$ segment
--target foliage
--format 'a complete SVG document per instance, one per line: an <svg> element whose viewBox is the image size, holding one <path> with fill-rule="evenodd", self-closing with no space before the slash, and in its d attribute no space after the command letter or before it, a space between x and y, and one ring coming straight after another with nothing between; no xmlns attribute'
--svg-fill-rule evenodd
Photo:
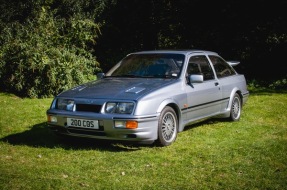
<svg viewBox="0 0 287 190"><path fill-rule="evenodd" d="M274 3L268 1L254 0L252 5L247 1L240 1L236 0L226 1L213 1L185 0L176 1L172 0L163 0L159 1L151 0L144 1L140 0L121 0L105 12L101 18L105 20L105 24L101 29L104 35L99 40L95 47L98 54L97 58L100 62L103 70L107 71L113 64L127 53L140 50L165 49L204 49L217 52L225 58L231 60L238 60L242 63L236 67L249 78L264 79L262 80L280 79L286 75L286 66L284 61L287 50L287 17L284 13L287 6L286 0L279 0Z"/></svg>
<svg viewBox="0 0 287 190"><path fill-rule="evenodd" d="M14 22L9 23L5 26L2 26L0 46L0 85L2 89L24 96L35 97L43 97L55 95L64 90L72 87L76 85L96 78L94 74L100 70L99 64L93 54L91 46L95 44L95 40L98 36L99 32L99 26L93 20L76 15L73 17L63 18L54 16L55 13L47 6L39 5L34 8L34 18L27 18L26 23Z"/></svg>
<svg viewBox="0 0 287 190"><path fill-rule="evenodd" d="M151 0L53 0L1 0L0 8L0 86L2 91L8 91L30 96L46 96L57 93L73 84L77 84L80 78L88 80L95 70L99 70L99 61L101 65L101 69L105 72L124 56L132 51L159 49L204 49L217 52L228 60L238 60L242 63L235 68L245 75L247 79L266 80L266 87L280 89L285 86L286 68L284 61L287 48L287 17L284 13L287 5L286 0L279 0L275 3L268 1L254 0L253 4L246 5L249 1L216 1L208 2L195 0L163 0L159 1ZM57 88L46 93L37 87L38 82L34 81L34 77L45 76L44 65L52 63L53 67L57 67L59 61L63 62L71 68L75 68L71 62L72 58L88 72L79 77L73 76L64 79L63 86L51 85ZM31 83L17 81L20 76L29 80ZM61 74L65 76L72 72L68 71ZM272 86L268 86L271 81L276 81ZM57 73L51 78L58 78ZM43 81L40 86L46 86ZM51 81L46 77L45 82ZM62 57L69 57L68 61ZM22 74L24 68L26 75ZM8 69L16 69L9 72ZM42 63L42 59L47 61Z"/></svg>
<svg viewBox="0 0 287 190"><path fill-rule="evenodd" d="M277 90L281 90L281 89L283 90L287 90L287 77L281 80L277 80L268 86L272 89Z"/></svg>
<svg viewBox="0 0 287 190"><path fill-rule="evenodd" d="M256 80L254 79L247 82L248 83L248 87L249 91L255 92L258 91L274 91L274 90L283 92L287 92L287 79L286 77L278 80L274 80L270 82L271 81L261 80Z"/></svg>
<svg viewBox="0 0 287 190"><path fill-rule="evenodd" d="M213 119L189 126L183 132L179 133L176 142L170 146L162 148L149 145L139 145L130 143L76 139L61 139L51 133L46 126L46 111L49 107L52 99L23 99L13 95L0 93L0 189L6 190L21 189L39 189L43 190L54 189L68 190L73 189L116 189L120 190L151 189L194 189L198 190L211 189L221 190L226 189L238 190L247 189L266 189L273 190L286 189L287 183L286 179L287 173L287 114L287 98L286 94L271 92L262 92L258 93L251 93L248 102L244 105L241 120L237 122L229 122L225 120Z"/></svg>

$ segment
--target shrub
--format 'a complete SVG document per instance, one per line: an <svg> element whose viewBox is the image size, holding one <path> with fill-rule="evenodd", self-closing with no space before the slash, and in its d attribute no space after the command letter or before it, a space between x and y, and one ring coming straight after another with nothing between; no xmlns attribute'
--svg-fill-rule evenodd
<svg viewBox="0 0 287 190"><path fill-rule="evenodd" d="M285 78L278 80L274 81L273 83L269 85L270 88L276 90L287 90L287 75Z"/></svg>
<svg viewBox="0 0 287 190"><path fill-rule="evenodd" d="M282 79L272 80L274 81L263 80L265 81L260 80L256 80L254 79L250 81L248 81L248 90L252 92L260 92L258 91L265 92L272 92L276 91L285 92L287 91L287 77L283 77Z"/></svg>
<svg viewBox="0 0 287 190"><path fill-rule="evenodd" d="M95 39L99 31L99 25L88 19L84 19L72 17L68 19L55 19L52 14L45 7L41 7L37 18L29 19L23 24L16 22L11 23L6 25L1 32L0 43L0 86L2 90L15 93L22 96L35 97L47 97L55 95L64 90L72 87L76 85L90 80L95 79L95 73L100 71L99 64L96 59L92 54L91 45L95 43Z"/></svg>

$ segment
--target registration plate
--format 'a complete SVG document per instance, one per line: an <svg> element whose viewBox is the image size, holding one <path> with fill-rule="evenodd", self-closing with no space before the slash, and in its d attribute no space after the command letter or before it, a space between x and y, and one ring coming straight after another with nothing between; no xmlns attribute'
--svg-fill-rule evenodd
<svg viewBox="0 0 287 190"><path fill-rule="evenodd" d="M84 128L99 129L99 127L98 120L93 120L79 119L71 118L67 118L67 126L70 127L79 127Z"/></svg>

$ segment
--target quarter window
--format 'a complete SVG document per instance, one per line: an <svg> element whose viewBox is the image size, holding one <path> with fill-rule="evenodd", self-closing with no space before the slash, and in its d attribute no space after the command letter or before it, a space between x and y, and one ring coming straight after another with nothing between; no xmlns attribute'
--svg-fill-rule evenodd
<svg viewBox="0 0 287 190"><path fill-rule="evenodd" d="M216 56L209 56L210 59L212 63L216 73L217 77L219 78L235 75L236 73L234 69L226 62L221 58Z"/></svg>

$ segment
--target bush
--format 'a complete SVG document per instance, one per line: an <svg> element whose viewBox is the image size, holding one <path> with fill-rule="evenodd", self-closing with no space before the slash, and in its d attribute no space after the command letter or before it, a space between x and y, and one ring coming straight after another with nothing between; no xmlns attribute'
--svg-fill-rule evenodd
<svg viewBox="0 0 287 190"><path fill-rule="evenodd" d="M266 81L256 80L254 79L250 81L248 81L248 90L252 92L260 92L258 91L272 92L277 91L282 92L286 92L287 90L287 76L277 80L272 81L264 80Z"/></svg>
<svg viewBox="0 0 287 190"><path fill-rule="evenodd" d="M270 88L276 90L287 90L287 75L285 78L278 80L274 81L273 83L269 85Z"/></svg>
<svg viewBox="0 0 287 190"><path fill-rule="evenodd" d="M89 48L95 43L95 39L99 30L99 26L90 19L73 18L65 19L55 19L52 14L44 7L40 7L38 17L28 20L23 24L16 22L11 23L6 25L1 32L0 51L0 87L5 91L15 93L22 96L35 97L49 97L57 94L64 90L72 87L76 85L90 80L95 79L95 73L100 71L99 64Z"/></svg>

